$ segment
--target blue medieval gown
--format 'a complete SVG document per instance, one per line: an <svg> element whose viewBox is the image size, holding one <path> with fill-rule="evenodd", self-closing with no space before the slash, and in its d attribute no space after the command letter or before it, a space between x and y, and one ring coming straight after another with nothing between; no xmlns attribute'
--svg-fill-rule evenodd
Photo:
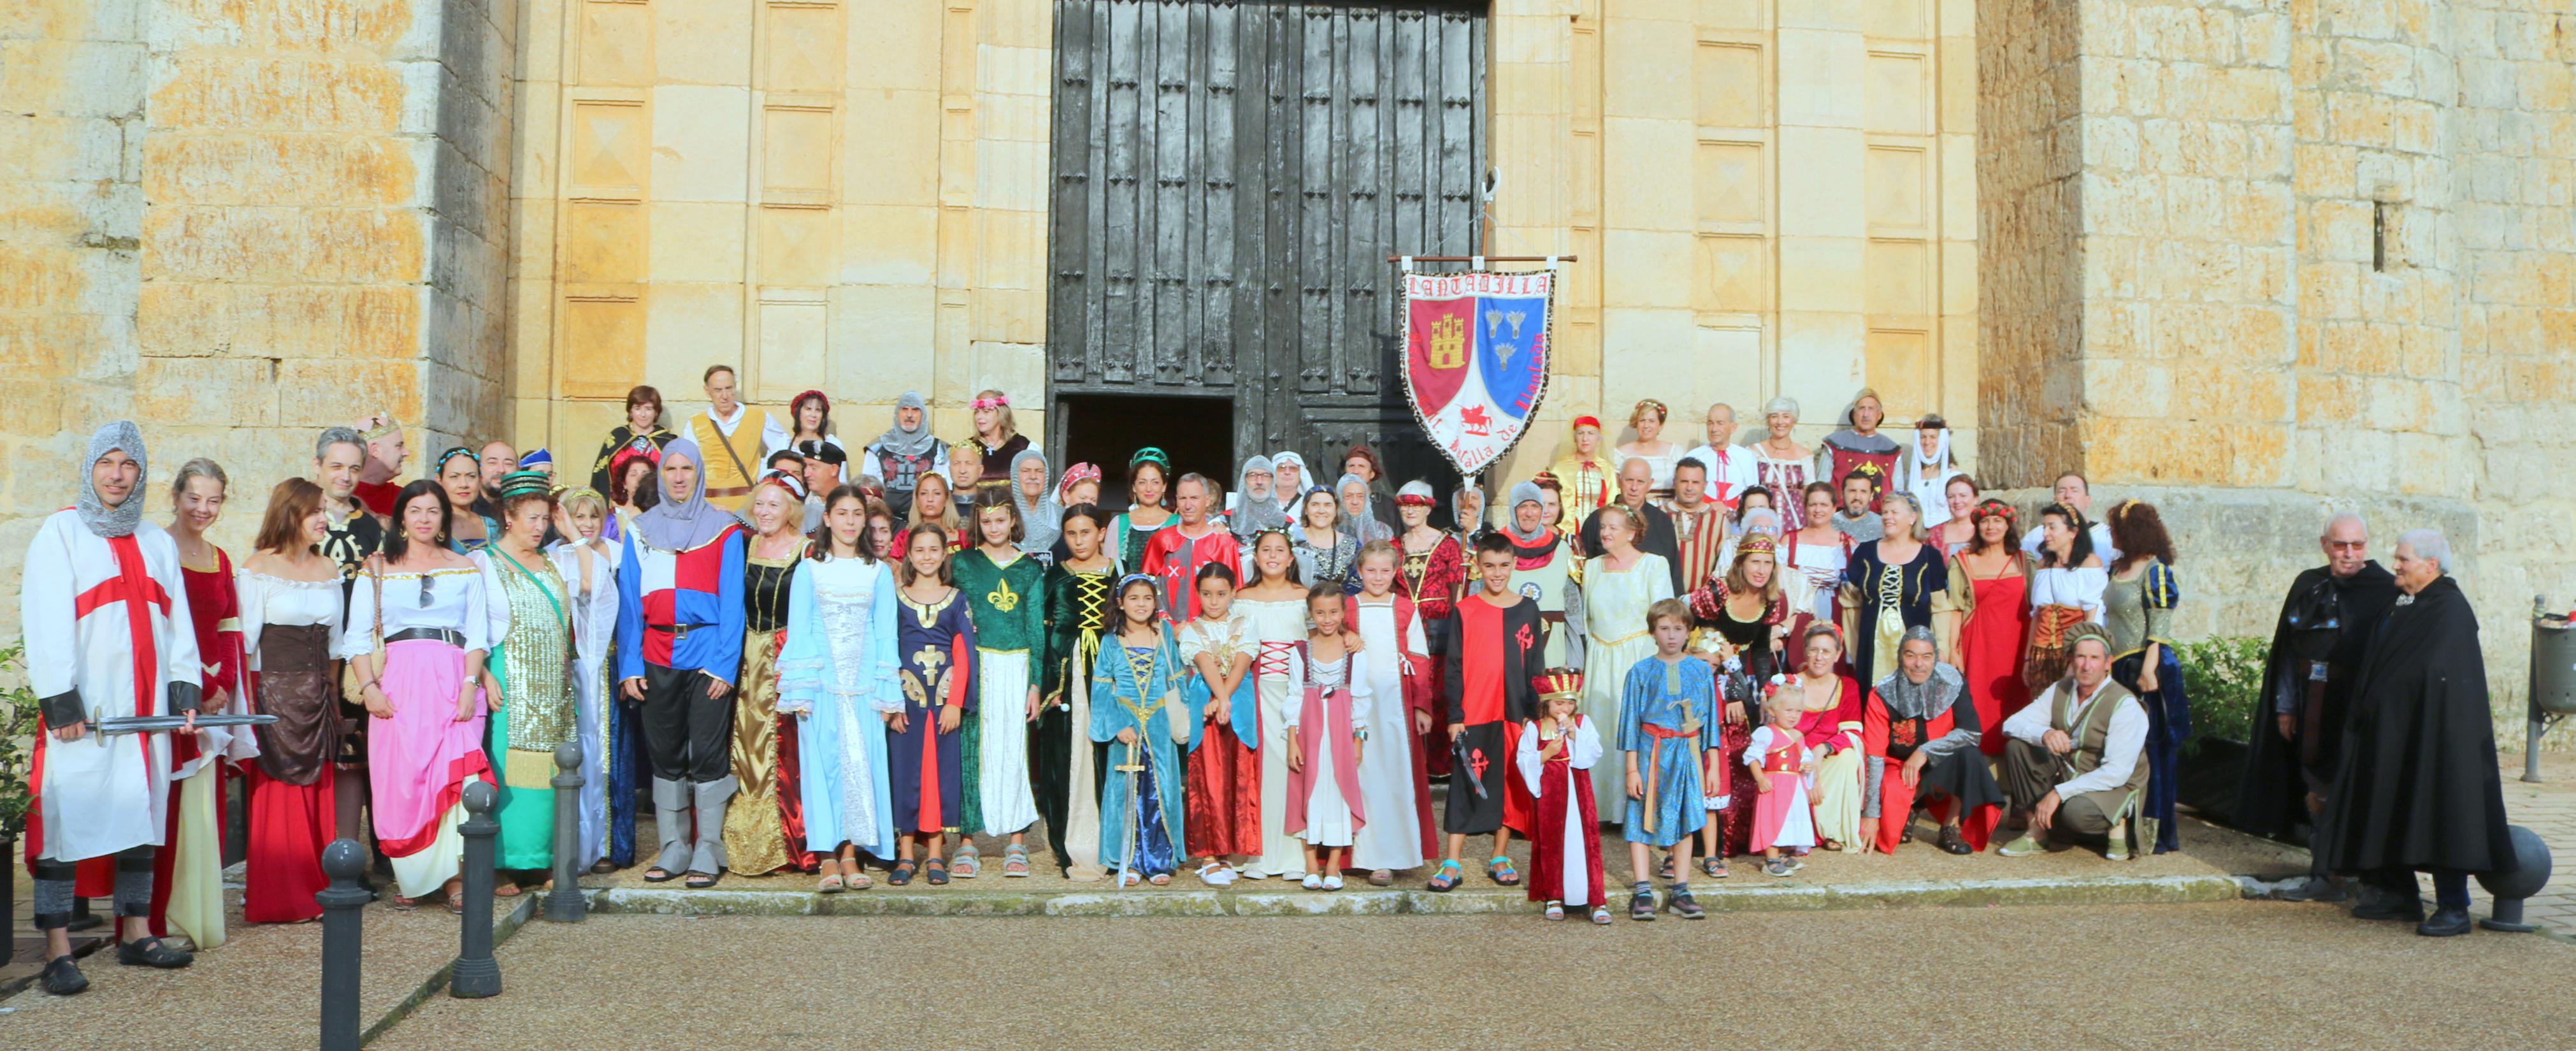
<svg viewBox="0 0 2576 1051"><path fill-rule="evenodd" d="M906 719L904 731L887 734L894 829L898 834L958 832L964 825L962 731L976 713L974 630L963 593L953 590L943 600L925 605L899 593L895 663ZM961 707L964 720L956 731L937 733L937 720L947 706Z"/></svg>
<svg viewBox="0 0 2576 1051"><path fill-rule="evenodd" d="M1168 632L1157 647L1142 648L1120 643L1094 663L1089 733L1094 741L1109 743L1109 764L1102 772L1099 857L1104 868L1144 875L1169 874L1176 869L1184 839L1184 808L1174 796L1183 784L1181 751L1188 741L1174 741L1176 724L1187 737L1198 721L1185 708L1182 722L1175 723L1166 707L1176 702L1176 654ZM1132 745L1114 743L1121 730L1134 730L1138 741Z"/></svg>

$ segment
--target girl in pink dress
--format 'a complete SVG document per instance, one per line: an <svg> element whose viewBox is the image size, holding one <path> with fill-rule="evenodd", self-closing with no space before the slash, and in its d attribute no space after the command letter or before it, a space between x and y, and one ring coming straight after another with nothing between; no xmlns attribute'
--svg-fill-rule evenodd
<svg viewBox="0 0 2576 1051"><path fill-rule="evenodd" d="M1339 891L1344 860L1366 818L1357 771L1374 697L1366 674L1351 645L1355 638L1344 631L1344 598L1339 583L1325 582L1313 587L1307 603L1314 630L1293 654L1301 702L1289 735L1289 810L1285 832L1302 840L1307 871L1301 882L1306 890Z"/></svg>
<svg viewBox="0 0 2576 1051"><path fill-rule="evenodd" d="M1797 705L1769 704L1765 706L1766 725L1754 731L1744 755L1759 794L1751 843L1765 855L1765 873L1782 878L1804 866L1793 857L1784 857L1784 848L1810 848L1816 843L1804 776L1810 757L1797 724L1804 713Z"/></svg>

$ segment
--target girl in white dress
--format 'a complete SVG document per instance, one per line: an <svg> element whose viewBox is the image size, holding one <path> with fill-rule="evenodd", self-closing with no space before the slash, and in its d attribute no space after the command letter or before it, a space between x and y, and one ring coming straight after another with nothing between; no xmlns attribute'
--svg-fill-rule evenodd
<svg viewBox="0 0 2576 1051"><path fill-rule="evenodd" d="M885 716L903 710L902 694L892 688L898 591L890 565L878 556L868 538L869 505L864 495L853 486L836 487L828 499L823 540L792 579L787 636L781 651L778 710L799 719L799 791L805 823L805 846L818 856L820 893L868 889L872 884L857 855L863 851L881 858L894 854L893 812Z"/></svg>
<svg viewBox="0 0 2576 1051"><path fill-rule="evenodd" d="M1233 604L1233 617L1245 623L1247 641L1254 646L1252 671L1258 715L1258 743L1249 742L1260 754L1260 854L1244 867L1241 875L1257 880L1274 876L1302 880L1306 866L1300 844L1286 832L1289 797L1288 743L1296 717L1293 708L1299 703L1294 651L1307 638L1307 590L1294 575L1295 562L1284 533L1264 533L1257 539L1255 551L1256 580L1238 592Z"/></svg>
<svg viewBox="0 0 2576 1051"><path fill-rule="evenodd" d="M1423 771L1416 767L1413 738L1430 732L1431 715L1427 710L1415 711L1406 702L1405 682L1425 673L1430 666L1424 630L1410 600L1394 592L1398 559L1391 545L1372 545L1360 558L1361 593L1348 602L1350 628L1361 639L1362 674L1374 699L1364 724L1375 746L1361 749L1358 774L1366 824L1359 829L1350 857L1353 868L1369 870L1368 882L1376 886L1391 885L1394 871L1419 868L1432 853L1426 805L1428 790Z"/></svg>
<svg viewBox="0 0 2576 1051"><path fill-rule="evenodd" d="M1310 589L1307 607L1314 631L1293 654L1297 722L1291 726L1289 763L1296 815L1290 831L1303 840L1306 868L1301 884L1308 890L1339 891L1347 850L1368 818L1356 769L1365 752L1373 696L1344 621L1344 598L1338 586L1323 584Z"/></svg>

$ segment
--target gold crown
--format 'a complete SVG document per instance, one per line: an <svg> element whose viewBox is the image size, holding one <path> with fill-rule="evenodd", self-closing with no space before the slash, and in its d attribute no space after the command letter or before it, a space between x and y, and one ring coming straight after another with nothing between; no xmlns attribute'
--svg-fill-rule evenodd
<svg viewBox="0 0 2576 1051"><path fill-rule="evenodd" d="M1538 675L1533 681L1543 702L1561 697L1580 697L1584 687L1584 673L1577 670L1553 670Z"/></svg>

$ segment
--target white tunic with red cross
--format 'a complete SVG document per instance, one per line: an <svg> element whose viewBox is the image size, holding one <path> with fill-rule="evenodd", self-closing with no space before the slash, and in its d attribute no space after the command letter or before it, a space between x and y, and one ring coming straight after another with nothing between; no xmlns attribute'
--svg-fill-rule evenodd
<svg viewBox="0 0 2576 1051"><path fill-rule="evenodd" d="M76 689L91 719L164 714L168 683L201 683L201 669L176 546L164 529L145 523L127 537L99 538L88 529L77 512L68 509L50 516L35 535L24 564L20 602L28 683L40 699ZM171 766L169 733L98 735L94 730L79 741L63 742L39 731L31 776L37 795L26 822L27 858L72 862L163 841Z"/></svg>

